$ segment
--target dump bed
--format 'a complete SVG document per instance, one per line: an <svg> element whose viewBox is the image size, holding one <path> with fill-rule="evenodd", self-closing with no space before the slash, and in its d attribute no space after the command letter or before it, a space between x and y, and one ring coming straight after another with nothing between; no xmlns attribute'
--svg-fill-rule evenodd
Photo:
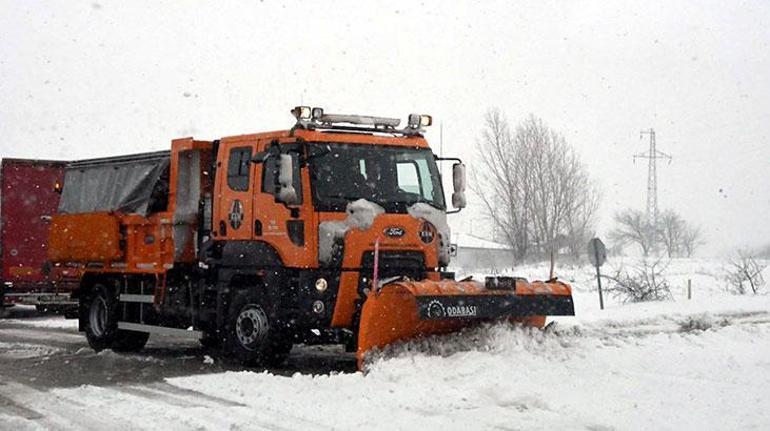
<svg viewBox="0 0 770 431"><path fill-rule="evenodd" d="M52 282L53 272L47 267L47 248L50 216L56 213L59 204L60 196L55 189L56 184L61 185L66 162L60 161L20 159L3 159L0 166L0 275L5 296L4 303L23 302L33 294L46 293L51 302L57 302L54 295L63 288Z"/></svg>
<svg viewBox="0 0 770 431"><path fill-rule="evenodd" d="M177 264L196 264L198 237L197 231L201 223L200 212L204 194L211 196L211 183L207 169L211 165L212 143L188 138L172 141L172 150L69 162L65 170L63 188L57 214L51 219L51 232L48 242L48 260L57 268L67 268L80 271L81 275L90 272L116 272L140 274L163 274Z"/></svg>
<svg viewBox="0 0 770 431"><path fill-rule="evenodd" d="M142 268L152 267L158 270L163 269L163 260L164 253L173 257L173 245L170 239L171 234L163 227L171 224L171 215L167 213L169 201L169 175L170 151L157 152L77 161L68 164L65 171L63 189L57 215L52 220L48 251L48 259L56 264L74 267L88 265L93 269L109 267L127 270L135 263L133 257L141 255Z"/></svg>

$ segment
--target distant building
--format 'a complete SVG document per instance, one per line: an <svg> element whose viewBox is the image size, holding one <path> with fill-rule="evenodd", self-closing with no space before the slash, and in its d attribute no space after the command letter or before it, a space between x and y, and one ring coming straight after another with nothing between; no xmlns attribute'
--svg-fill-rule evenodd
<svg viewBox="0 0 770 431"><path fill-rule="evenodd" d="M485 272L489 273L500 272L508 269L512 269L514 265L514 256L512 248L510 246L485 239L473 235L462 233L452 235L452 243L457 246L456 256L452 257L450 268L455 269L460 269L464 272Z"/></svg>

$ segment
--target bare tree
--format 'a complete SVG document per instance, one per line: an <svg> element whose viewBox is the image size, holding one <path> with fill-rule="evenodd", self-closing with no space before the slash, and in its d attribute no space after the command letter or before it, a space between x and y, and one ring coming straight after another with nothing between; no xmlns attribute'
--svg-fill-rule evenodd
<svg viewBox="0 0 770 431"><path fill-rule="evenodd" d="M595 215L599 207L600 195L597 188L589 185L586 189L586 194L583 199L578 199L573 209L566 214L565 225L566 229L565 244L573 258L577 261L585 251L587 242L595 236L594 225Z"/></svg>
<svg viewBox="0 0 770 431"><path fill-rule="evenodd" d="M474 171L473 189L483 202L488 216L514 250L516 260L537 256L542 258L559 249L559 244L563 243L576 253L583 252L584 239L589 237L593 227L594 216L598 205L598 194L577 154L566 142L563 136L551 129L540 119L530 116L511 133L508 123L499 110L490 110L485 117L485 126L477 143L477 150L481 159L480 169Z"/></svg>
<svg viewBox="0 0 770 431"><path fill-rule="evenodd" d="M670 290L669 284L664 275L664 273L669 263L658 260L650 262L646 259L632 269L632 272L628 272L621 268L617 271L614 276L605 276L613 282L607 290L609 293L625 302L643 302L648 301L673 299Z"/></svg>
<svg viewBox="0 0 770 431"><path fill-rule="evenodd" d="M684 256L691 257L697 247L703 243L701 229L690 225L676 212L672 210L666 210L661 213L656 227L651 226L646 216L641 210L625 209L615 214L616 227L610 232L610 240L621 248L630 244L636 244L640 246L645 257L658 248L661 244L669 258Z"/></svg>
<svg viewBox="0 0 770 431"><path fill-rule="evenodd" d="M691 225L682 218L679 214L672 210L667 210L662 213L659 222L659 238L665 247L668 257L675 257L682 256L691 257L697 247L703 244L702 236L702 232L699 227Z"/></svg>
<svg viewBox="0 0 770 431"><path fill-rule="evenodd" d="M729 284L730 290L735 293L742 294L748 293L747 287L751 289L752 293L756 294L758 289L764 286L765 281L762 274L763 270L767 267L767 263L759 261L751 252L744 250L740 250L728 259L726 272L726 278Z"/></svg>
<svg viewBox="0 0 770 431"><path fill-rule="evenodd" d="M626 209L620 211L615 214L614 219L616 226L609 234L609 239L614 243L621 246L625 246L629 244L638 244L642 250L644 256L648 256L655 246L657 236L654 229L649 223L646 216L642 211L630 209Z"/></svg>
<svg viewBox="0 0 770 431"><path fill-rule="evenodd" d="M480 198L485 207L486 213L505 240L513 248L515 260L522 260L527 255L529 244L529 210L521 203L527 200L530 192L523 184L528 168L519 164L514 149L514 141L508 124L499 110L493 109L486 113L481 137L476 143L481 162L481 169L472 170L474 180L471 185L474 191Z"/></svg>
<svg viewBox="0 0 770 431"><path fill-rule="evenodd" d="M687 228L686 223L679 214L672 210L664 210L659 217L658 233L660 241L665 247L668 257L671 258L680 255L683 244L684 235Z"/></svg>
<svg viewBox="0 0 770 431"><path fill-rule="evenodd" d="M704 243L702 230L697 226L686 226L683 233L682 238L682 248L683 254L687 257L692 257L692 256L697 248Z"/></svg>

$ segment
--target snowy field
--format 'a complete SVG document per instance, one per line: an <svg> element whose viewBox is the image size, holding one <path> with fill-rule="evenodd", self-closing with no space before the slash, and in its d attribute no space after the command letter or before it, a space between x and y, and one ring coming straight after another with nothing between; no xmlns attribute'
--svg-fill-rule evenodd
<svg viewBox="0 0 770 431"><path fill-rule="evenodd" d="M766 408L770 395L770 295L733 296L725 292L720 263L714 260L682 260L673 262L668 271L674 294L674 301L624 305L608 297L606 310L600 312L591 267L565 268L558 273L575 285L576 318L557 318L557 324L545 332L502 325L469 330L463 333L413 342L393 348L386 357L370 362L367 373L347 373L278 375L265 372L239 370L168 378L152 383L93 385L40 389L15 381L0 382L0 429L179 429L344 429L508 429L513 430L548 429L622 430L677 429L770 429L770 411ZM0 344L0 355L15 354L19 359L52 354L33 340L27 346ZM69 333L77 329L57 318L13 321L15 325L45 326ZM531 277L546 269L527 267L516 272ZM686 279L693 282L693 300L686 300ZM149 358L138 356L126 360L147 362Z"/></svg>

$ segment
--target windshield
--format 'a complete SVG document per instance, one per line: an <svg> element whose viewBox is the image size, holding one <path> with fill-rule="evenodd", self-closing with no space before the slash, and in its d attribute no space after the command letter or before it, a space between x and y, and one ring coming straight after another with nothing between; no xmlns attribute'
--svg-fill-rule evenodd
<svg viewBox="0 0 770 431"><path fill-rule="evenodd" d="M440 209L445 209L444 198L439 175L433 154L429 148L390 147L361 144L337 144L321 143L309 145L309 160L315 206L320 210L333 211L344 211L348 202L362 198L377 203L389 212L406 212L407 207L417 202L424 202Z"/></svg>

